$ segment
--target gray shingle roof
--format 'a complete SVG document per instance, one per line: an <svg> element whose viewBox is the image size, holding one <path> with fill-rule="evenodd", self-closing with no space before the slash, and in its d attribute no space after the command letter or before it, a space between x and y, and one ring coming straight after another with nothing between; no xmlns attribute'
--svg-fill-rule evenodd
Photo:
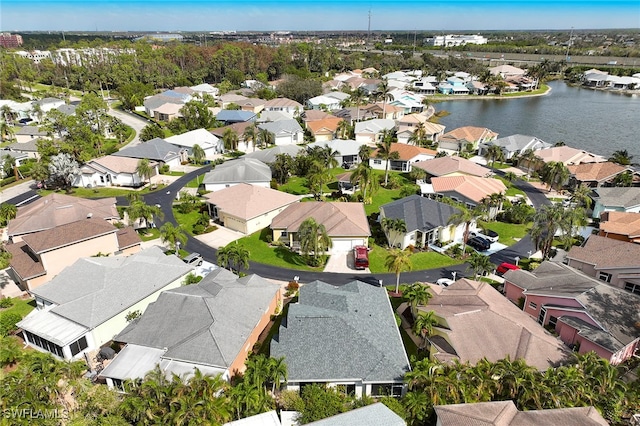
<svg viewBox="0 0 640 426"><path fill-rule="evenodd" d="M410 368L393 312L385 289L357 281L338 287L319 281L314 281L301 287L298 303L290 305L287 317L279 329L279 334L271 343L271 355L275 357L285 356L290 381L315 381L362 380L368 382L401 382L404 375Z"/></svg>
<svg viewBox="0 0 640 426"><path fill-rule="evenodd" d="M83 258L64 270L48 283L33 290L35 295L51 301L57 305L50 311L91 329L98 326L117 314L126 310L136 303L190 272L193 268L174 256L166 256L159 247L152 247L130 256Z"/></svg>
<svg viewBox="0 0 640 426"><path fill-rule="evenodd" d="M206 276L199 284L181 287L163 292L155 303L149 306L141 318L130 325L115 338L118 341L155 348L167 348L163 357L207 365L228 368L236 358L281 287L254 274L241 278L224 269L217 269Z"/></svg>
<svg viewBox="0 0 640 426"><path fill-rule="evenodd" d="M238 159L229 161L217 166L211 171L206 174L203 179L203 184L241 183L242 182L246 183L267 182L271 181L272 173L270 167L259 160L244 157Z"/></svg>
<svg viewBox="0 0 640 426"><path fill-rule="evenodd" d="M297 145L280 145L272 148L264 149L245 154L242 158L249 158L258 160L266 164L273 163L275 160L277 155L282 154L289 154L292 158L296 157L301 150L305 148Z"/></svg>
<svg viewBox="0 0 640 426"><path fill-rule="evenodd" d="M229 123L240 122L255 121L256 117L256 114L252 112L239 110L221 110L216 116L216 120Z"/></svg>
<svg viewBox="0 0 640 426"><path fill-rule="evenodd" d="M143 159L147 159L157 161L167 162L179 157L179 149L175 146L160 138L154 138L154 139L129 147L123 149L113 154L114 156L134 158Z"/></svg>
<svg viewBox="0 0 640 426"><path fill-rule="evenodd" d="M448 226L449 218L454 214L459 213L458 209L447 204L417 195L412 195L402 199L386 204L380 207L384 217L396 219L402 219L405 221L408 233L415 230L426 231L440 227Z"/></svg>
<svg viewBox="0 0 640 426"><path fill-rule="evenodd" d="M38 152L37 141L37 139L32 139L32 140L22 143L15 143L8 146L6 147L10 150L17 152Z"/></svg>
<svg viewBox="0 0 640 426"><path fill-rule="evenodd" d="M640 205L640 188L636 187L602 187L593 189L597 194L596 201L604 206L628 208L634 207Z"/></svg>
<svg viewBox="0 0 640 426"><path fill-rule="evenodd" d="M552 145L537 138L537 137L519 134L513 135L497 139L493 141L487 142L483 145L491 146L489 145L495 145L504 148L508 152L513 152L520 151L527 148L534 149L538 149L551 147Z"/></svg>
<svg viewBox="0 0 640 426"><path fill-rule="evenodd" d="M316 142L306 145L309 147L313 147L317 146L322 147L328 146L332 151L337 151L340 156L357 155L362 144L353 140L349 140L336 139L329 141L324 141Z"/></svg>
<svg viewBox="0 0 640 426"><path fill-rule="evenodd" d="M308 425L319 426L342 426L346 425L353 426L371 426L375 425L394 426L406 426L406 422L394 412L382 403L378 402L373 404L343 413L311 423Z"/></svg>
<svg viewBox="0 0 640 426"><path fill-rule="evenodd" d="M293 119L287 119L273 122L269 122L258 125L258 128L266 130L277 135L282 134L292 134L304 131L303 130L297 120Z"/></svg>

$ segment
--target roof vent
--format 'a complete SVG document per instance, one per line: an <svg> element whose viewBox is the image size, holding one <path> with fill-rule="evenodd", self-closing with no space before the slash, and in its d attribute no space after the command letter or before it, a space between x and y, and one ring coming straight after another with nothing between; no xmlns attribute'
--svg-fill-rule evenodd
<svg viewBox="0 0 640 426"><path fill-rule="evenodd" d="M86 217L88 218L86 219L88 219L92 218L93 214L94 213L88 213Z"/></svg>

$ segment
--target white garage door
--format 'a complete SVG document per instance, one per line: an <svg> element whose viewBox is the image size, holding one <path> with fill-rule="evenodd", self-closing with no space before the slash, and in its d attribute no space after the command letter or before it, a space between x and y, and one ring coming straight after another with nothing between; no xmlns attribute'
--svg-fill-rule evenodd
<svg viewBox="0 0 640 426"><path fill-rule="evenodd" d="M364 239L333 239L332 241L333 245L331 251L333 253L347 252L351 250L354 246L359 245L364 245Z"/></svg>

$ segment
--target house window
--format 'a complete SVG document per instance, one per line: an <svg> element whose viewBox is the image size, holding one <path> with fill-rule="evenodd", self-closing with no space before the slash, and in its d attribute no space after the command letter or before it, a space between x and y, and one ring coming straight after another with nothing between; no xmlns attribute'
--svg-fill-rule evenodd
<svg viewBox="0 0 640 426"><path fill-rule="evenodd" d="M537 304L533 302L529 302L529 308L535 310L537 309Z"/></svg>
<svg viewBox="0 0 640 426"><path fill-rule="evenodd" d="M612 275L608 273L604 272L599 272L598 277L598 279L608 283L612 282L611 281Z"/></svg>
<svg viewBox="0 0 640 426"><path fill-rule="evenodd" d="M23 331L30 343L41 348L58 356L62 358L64 357L63 351L61 346L59 346L28 331Z"/></svg>
<svg viewBox="0 0 640 426"><path fill-rule="evenodd" d="M632 293L640 295L640 286L639 284L625 283L624 289Z"/></svg>
<svg viewBox="0 0 640 426"><path fill-rule="evenodd" d="M557 317L553 316L549 316L549 318L548 325L554 329L556 328L557 322Z"/></svg>
<svg viewBox="0 0 640 426"><path fill-rule="evenodd" d="M356 388L356 384L338 384L340 385L336 385L336 389L340 392L345 395L355 395Z"/></svg>
<svg viewBox="0 0 640 426"><path fill-rule="evenodd" d="M123 380L119 379L112 378L113 385L117 392L125 392Z"/></svg>
<svg viewBox="0 0 640 426"><path fill-rule="evenodd" d="M374 159L373 163L376 165L380 165L382 162L382 161L378 159Z"/></svg>
<svg viewBox="0 0 640 426"><path fill-rule="evenodd" d="M72 356L76 355L80 352L88 347L87 341L85 336L83 336L75 342L74 341L71 345L70 343L70 348Z"/></svg>
<svg viewBox="0 0 640 426"><path fill-rule="evenodd" d="M399 384L381 383L376 384L371 384L371 396L376 397L388 396L397 397L401 397L402 395L403 385Z"/></svg>
<svg viewBox="0 0 640 426"><path fill-rule="evenodd" d="M282 237L288 238L288 233L285 229L285 231L281 231L281 237Z"/></svg>

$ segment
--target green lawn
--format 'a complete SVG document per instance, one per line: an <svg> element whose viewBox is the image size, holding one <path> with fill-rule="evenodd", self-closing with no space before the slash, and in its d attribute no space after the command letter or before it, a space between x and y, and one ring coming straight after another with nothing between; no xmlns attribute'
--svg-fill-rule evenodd
<svg viewBox="0 0 640 426"><path fill-rule="evenodd" d="M512 196L521 195L525 195L524 191L521 190L513 186L509 187L505 193L506 196Z"/></svg>
<svg viewBox="0 0 640 426"><path fill-rule="evenodd" d="M485 222L481 223L481 227L487 228L496 232L499 234L499 242L508 246L515 244L518 240L524 237L527 233L531 226L531 223L523 224L513 224L495 221L497 222Z"/></svg>
<svg viewBox="0 0 640 426"><path fill-rule="evenodd" d="M201 214L197 209L189 213L184 214L179 212L176 208L173 208L174 217L176 221L188 234L193 235L193 228L196 223L201 216Z"/></svg>
<svg viewBox="0 0 640 426"><path fill-rule="evenodd" d="M142 241L148 241L156 239L160 237L160 233L158 229L159 228L149 228L141 232L139 232L139 235Z"/></svg>
<svg viewBox="0 0 640 426"><path fill-rule="evenodd" d="M186 184L185 187L192 188L198 188L203 178L202 176L199 176L194 179Z"/></svg>
<svg viewBox="0 0 640 426"><path fill-rule="evenodd" d="M14 303L11 307L4 309L0 309L0 312L4 313L5 312L11 312L19 314L23 318L35 308L35 300L31 299L27 300L16 298L12 298Z"/></svg>
<svg viewBox="0 0 640 426"><path fill-rule="evenodd" d="M428 252L424 252L416 253L411 256L412 266L412 270L421 270L444 267L462 263L462 262L436 252L430 251ZM387 273L389 272L384 265L388 254L388 250L377 245L373 245L369 255L370 269L372 273Z"/></svg>
<svg viewBox="0 0 640 426"><path fill-rule="evenodd" d="M38 190L38 194L43 197L56 192L83 198L99 198L125 196L133 191L130 189L125 189L113 187L85 188L79 187L81 188L72 188L70 194L62 190L42 189ZM148 186L136 192L141 194L145 194L162 189L166 185L155 185L155 187L152 191L149 186Z"/></svg>

